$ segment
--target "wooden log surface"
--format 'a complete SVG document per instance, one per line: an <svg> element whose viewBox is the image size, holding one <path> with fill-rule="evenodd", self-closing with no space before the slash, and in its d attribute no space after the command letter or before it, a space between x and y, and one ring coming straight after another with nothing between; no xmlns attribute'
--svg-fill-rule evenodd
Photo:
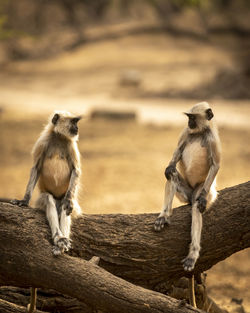
<svg viewBox="0 0 250 313"><path fill-rule="evenodd" d="M100 266L116 275L136 284L150 288L154 288L158 283L178 279L186 274L183 269L181 261L185 258L188 253L190 241L191 217L191 207L187 205L176 208L171 219L171 225L167 227L160 233L156 233L153 229L154 222L158 214L147 214L125 215L119 214L109 215L86 215L76 221L73 225L73 246L72 255L89 259L94 255L101 257ZM201 242L201 254L194 271L199 273L207 270L220 261L225 259L234 253L250 246L250 182L221 190L218 199L210 209L203 214L203 226Z"/></svg>
<svg viewBox="0 0 250 313"><path fill-rule="evenodd" d="M3 313L27 313L26 307L14 304L9 302L5 300L0 299L0 312ZM44 311L36 310L36 313L47 313Z"/></svg>
<svg viewBox="0 0 250 313"><path fill-rule="evenodd" d="M69 296L60 294L53 290L49 289L45 290L39 289L37 291L37 298L36 307L41 310L47 312L73 313L93 313L93 310L88 306L82 302ZM26 308L28 303L30 302L30 288L24 288L8 286L2 286L0 289L0 300L4 300L9 304L7 305L15 304L19 306ZM1 303L0 305L0 312L2 313ZM3 304L6 306L6 303Z"/></svg>
<svg viewBox="0 0 250 313"><path fill-rule="evenodd" d="M72 230L73 248L71 252L71 256L65 255L55 258L51 252L51 239L49 228L43 211L31 208L21 208L2 202L0 206L0 285L13 285L23 287L34 286L54 289L62 293L76 298L92 306L99 308L106 312L199 312L188 306L180 306L180 302L155 292L138 287L111 274L96 265L84 260L96 255L101 258L100 265L112 273L138 285L152 288L162 281L177 279L185 274L181 265L181 260L187 255L190 238L190 206L183 206L175 209L171 225L158 234L153 231L153 225L157 214L123 215L84 215L73 222ZM217 201L209 211L204 214L201 255L196 267L196 272L204 271L223 259L240 250L250 246L250 182L222 190Z"/></svg>
<svg viewBox="0 0 250 313"><path fill-rule="evenodd" d="M28 208L21 208L7 204L0 204L0 256L1 260L0 265L0 285L12 285L22 287L26 287L30 286L53 289L58 291L63 294L71 296L85 303L89 306L104 312L131 313L195 313L203 312L200 310L196 309L177 300L156 292L132 284L124 280L113 275L92 262L86 261L80 258L73 257L65 254L57 257L52 256L50 237L44 216L41 211Z"/></svg>

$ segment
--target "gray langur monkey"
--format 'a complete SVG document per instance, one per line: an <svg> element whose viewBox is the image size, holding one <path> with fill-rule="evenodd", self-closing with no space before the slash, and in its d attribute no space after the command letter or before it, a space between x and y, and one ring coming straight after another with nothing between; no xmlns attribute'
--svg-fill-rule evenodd
<svg viewBox="0 0 250 313"><path fill-rule="evenodd" d="M31 171L29 180L23 200L13 200L12 203L21 206L28 206L33 191L37 182L40 192L39 198L36 202L36 207L45 209L47 218L51 229L53 244L53 254L58 255L70 249L70 239L71 213L76 215L82 213L77 200L79 181L81 172L80 155L77 144L78 136L78 128L77 123L82 118L65 111L57 111L50 117L49 122L41 134L34 146L32 152L34 164Z"/></svg>
<svg viewBox="0 0 250 313"><path fill-rule="evenodd" d="M221 152L220 141L215 123L213 119L213 113L208 103L202 102L193 106L186 114L188 118L188 125L183 131L179 140L178 145L168 166L165 171L165 175L167 180L165 188L165 196L163 208L154 225L155 231L161 231L165 224L170 224L170 217L173 211L172 202L175 194L182 202L190 203L192 206L191 242L188 255L183 261L183 266L186 271L192 271L199 256L202 225L202 214L215 200L217 196L216 187L216 176L219 169Z"/></svg>

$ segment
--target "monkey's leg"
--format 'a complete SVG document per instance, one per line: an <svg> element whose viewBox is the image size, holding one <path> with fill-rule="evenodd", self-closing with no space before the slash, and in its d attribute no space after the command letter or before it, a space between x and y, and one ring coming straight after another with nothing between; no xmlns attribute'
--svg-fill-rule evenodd
<svg viewBox="0 0 250 313"><path fill-rule="evenodd" d="M172 204L173 200L176 190L176 184L171 181L167 181L165 185L165 190L164 199L163 208L160 214L156 220L154 226L155 231L161 231L164 227L165 223L168 223L169 225L169 218L171 215L173 210L172 208Z"/></svg>
<svg viewBox="0 0 250 313"><path fill-rule="evenodd" d="M62 253L64 248L64 244L63 241L65 237L63 235L60 229L59 224L59 219L57 210L56 206L56 202L52 195L48 193L41 193L39 199L38 199L36 204L37 206L45 209L46 211L46 216L49 223L52 235L53 242L55 246L53 248L53 253L54 255L58 255Z"/></svg>
<svg viewBox="0 0 250 313"><path fill-rule="evenodd" d="M184 202L188 202L190 201L193 190L192 189L177 171L176 170L173 174L172 172L170 179L167 180L165 187L165 191L163 208L160 214L156 220L155 223L154 227L155 231L161 231L164 227L164 223L170 224L169 219L172 214L173 211L172 204L174 196L176 193L179 199Z"/></svg>
<svg viewBox="0 0 250 313"><path fill-rule="evenodd" d="M30 289L31 293L30 298L30 302L27 306L27 311L28 313L32 313L36 311L36 307L37 293L37 288L31 287Z"/></svg>
<svg viewBox="0 0 250 313"><path fill-rule="evenodd" d="M191 238L191 242L189 250L189 254L187 256L183 261L183 266L186 271L192 271L199 256L200 249L200 245L202 226L202 215L199 210L198 207L198 203L199 202L195 201L192 206L192 219Z"/></svg>
<svg viewBox="0 0 250 313"><path fill-rule="evenodd" d="M61 210L60 219L60 229L64 237L62 240L61 238L61 240L64 245L64 250L67 251L69 250L71 246L70 241L70 236L71 220L71 216L69 215L67 215L66 210Z"/></svg>

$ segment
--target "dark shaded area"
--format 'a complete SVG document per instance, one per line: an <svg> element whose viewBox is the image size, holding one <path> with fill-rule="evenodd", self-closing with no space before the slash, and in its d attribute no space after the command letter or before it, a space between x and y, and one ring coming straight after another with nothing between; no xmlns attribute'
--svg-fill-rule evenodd
<svg viewBox="0 0 250 313"><path fill-rule="evenodd" d="M250 67L247 67L237 71L236 70L224 69L219 70L215 77L211 82L203 84L196 86L192 89L187 91L183 91L179 89L174 89L169 91L157 93L145 94L144 97L163 98L180 98L193 99L195 100L200 99L201 101L205 99L221 98L226 99L250 99L250 80L249 71Z"/></svg>

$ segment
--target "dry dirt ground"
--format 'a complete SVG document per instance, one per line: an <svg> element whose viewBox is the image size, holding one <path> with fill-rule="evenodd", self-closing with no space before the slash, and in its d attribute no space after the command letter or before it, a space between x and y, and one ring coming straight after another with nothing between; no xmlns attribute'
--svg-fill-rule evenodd
<svg viewBox="0 0 250 313"><path fill-rule="evenodd" d="M86 114L86 118L80 124L80 147L83 171L80 203L85 213L132 213L159 212L162 204L164 184L164 170L174 150L178 136L185 121L181 113L196 101L137 98L141 91L158 91L174 87L186 88L212 78L218 68L233 66L233 55L215 42L205 43L158 35L140 35L135 38L131 36L89 44L72 52L64 53L56 58L40 61L18 62L9 64L0 72L0 103L2 110L0 117L0 143L1 147L0 162L0 197L19 198L23 196L31 165L30 151L43 126L46 122L48 114L55 109L67 109ZM215 98L213 102L220 130L223 152L223 159L218 178L218 189L248 181L250 174L249 162L250 158L250 148L249 144L250 130L249 123L250 101L225 101ZM230 303L232 298L242 299L246 312L250 312L250 296L249 283L250 275L249 258L250 254L249 249L236 254L220 263L208 272L208 289L213 298L226 308ZM135 120L94 119L88 118L90 113L97 108L137 112L137 116ZM142 82L139 87L123 87L118 84L123 71L131 68L139 71Z"/></svg>

